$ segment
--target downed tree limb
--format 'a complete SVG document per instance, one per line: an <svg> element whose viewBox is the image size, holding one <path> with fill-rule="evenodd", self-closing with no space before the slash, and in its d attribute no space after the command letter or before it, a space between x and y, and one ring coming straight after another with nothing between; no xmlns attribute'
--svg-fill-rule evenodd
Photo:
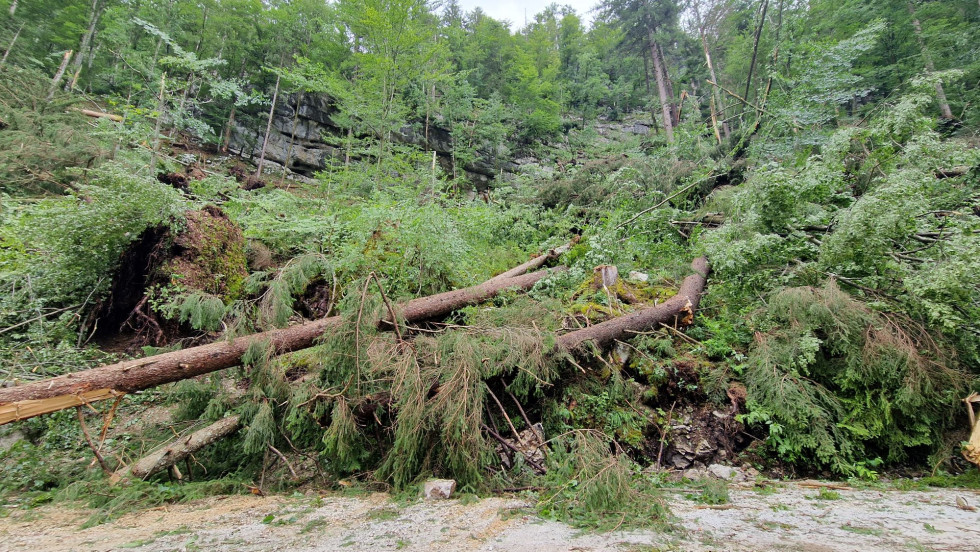
<svg viewBox="0 0 980 552"><path fill-rule="evenodd" d="M490 279L488 282L498 281L523 275L529 271L536 270L540 268L550 261L556 259L570 250L574 241L556 248L552 249L546 253L533 258L526 262Z"/></svg>
<svg viewBox="0 0 980 552"><path fill-rule="evenodd" d="M165 384L190 378L239 365L242 357L253 343L266 343L278 355L310 347L319 336L343 324L343 318L334 316L282 329L268 331L141 359L126 361L12 387L0 389L0 425L102 400ZM465 306L482 302L509 288L528 289L549 273L546 269L512 278L485 282L479 285L412 300L398 306L406 322L419 322L440 317ZM387 323L379 321L378 326L394 327L390 320L390 315L386 315Z"/></svg>
<svg viewBox="0 0 980 552"><path fill-rule="evenodd" d="M402 315L406 322L420 322L443 317L463 306L480 303L509 288L530 289L533 285L551 272L546 269L510 278L489 280L479 285L412 300L402 305L400 309ZM377 324L380 329L395 327L389 315ZM565 270L558 268L553 271Z"/></svg>
<svg viewBox="0 0 980 552"><path fill-rule="evenodd" d="M961 165L963 166L956 166L948 168L940 168L936 169L934 174L937 179L952 178L966 175L970 170L969 166Z"/></svg>
<svg viewBox="0 0 980 552"><path fill-rule="evenodd" d="M110 480L114 483L124 478L129 477L144 479L157 472L173 465L205 447L237 431L240 426L240 418L237 414L222 419L189 435L179 437L166 446L117 471L110 476Z"/></svg>
<svg viewBox="0 0 980 552"><path fill-rule="evenodd" d="M125 119L119 115L83 109L79 111L84 115L95 118L106 118L113 121L117 122L121 122Z"/></svg>
<svg viewBox="0 0 980 552"><path fill-rule="evenodd" d="M661 324L677 325L690 325L693 321L693 316L705 287L709 266L705 257L700 257L692 262L693 274L685 278L677 294L663 303L622 316L585 328L562 335L557 340L558 346L568 350L580 350L586 342L592 342L601 349L612 344L614 340L628 340L630 332L643 331L657 327Z"/></svg>

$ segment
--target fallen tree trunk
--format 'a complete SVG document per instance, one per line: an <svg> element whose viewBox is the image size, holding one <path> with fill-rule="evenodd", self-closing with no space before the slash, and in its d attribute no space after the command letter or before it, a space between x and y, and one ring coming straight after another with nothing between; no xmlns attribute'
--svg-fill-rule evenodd
<svg viewBox="0 0 980 552"><path fill-rule="evenodd" d="M649 330L663 324L690 325L693 321L693 314L699 303L706 284L706 278L709 271L709 266L704 256L692 261L693 274L685 278L677 294L661 304L562 335L557 340L558 346L573 351L582 349L586 342L591 342L600 348L608 347L615 340L630 339L630 332L640 332Z"/></svg>
<svg viewBox="0 0 980 552"><path fill-rule="evenodd" d="M126 361L12 387L0 389L0 425L102 400L240 365L240 359L253 343L267 343L276 355L310 347L319 336L343 323L342 317L334 316L283 329L268 331L141 359ZM454 310L484 301L509 288L528 289L549 273L546 269L512 278L488 281L476 286L412 300L402 304L398 308L406 322L419 322L443 316ZM387 323L379 321L378 326L393 327L388 314Z"/></svg>
<svg viewBox="0 0 980 552"><path fill-rule="evenodd" d="M559 247L549 250L546 254L540 255L524 263L488 280L488 282L498 281L523 275L529 271L536 270L540 268L550 261L556 259L570 250L574 241Z"/></svg>
<svg viewBox="0 0 980 552"><path fill-rule="evenodd" d="M121 122L124 120L123 116L107 113L84 109L79 111L84 115L95 118L106 118L116 122Z"/></svg>
<svg viewBox="0 0 980 552"><path fill-rule="evenodd" d="M240 418L237 414L222 419L189 435L180 437L176 439L166 446L115 472L110 478L113 483L128 476L144 479L157 472L173 465L205 447L237 431L240 426Z"/></svg>

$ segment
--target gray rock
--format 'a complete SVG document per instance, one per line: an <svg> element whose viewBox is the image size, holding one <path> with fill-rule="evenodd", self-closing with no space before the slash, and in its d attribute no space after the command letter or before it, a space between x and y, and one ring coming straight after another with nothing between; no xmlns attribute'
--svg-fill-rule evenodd
<svg viewBox="0 0 980 552"><path fill-rule="evenodd" d="M449 480L437 479L425 482L424 487L424 496L426 500L441 499L446 499L450 498L455 488L456 484L456 480Z"/></svg>
<svg viewBox="0 0 980 552"><path fill-rule="evenodd" d="M704 469L698 468L692 468L687 470L683 472L683 477L691 481L698 481L706 478L708 474Z"/></svg>
<svg viewBox="0 0 980 552"><path fill-rule="evenodd" d="M722 480L731 481L736 479L740 474L740 470L733 467L716 464L710 464L707 469L711 476Z"/></svg>
<svg viewBox="0 0 980 552"><path fill-rule="evenodd" d="M647 282L649 279L649 274L637 271L631 271L628 275L628 280L635 282Z"/></svg>

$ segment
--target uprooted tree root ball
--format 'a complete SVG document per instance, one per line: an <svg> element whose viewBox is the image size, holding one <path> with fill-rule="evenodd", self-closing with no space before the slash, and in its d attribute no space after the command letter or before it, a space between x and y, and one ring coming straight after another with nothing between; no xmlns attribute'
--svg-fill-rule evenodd
<svg viewBox="0 0 980 552"><path fill-rule="evenodd" d="M138 350L143 345L165 346L179 339L193 336L197 332L215 330L226 313L226 306L241 296L243 284L248 274L244 237L240 228L218 207L209 205L200 210L187 212L176 229L165 226L147 228L123 254L109 294L93 317L98 320L97 337L104 339L111 336L118 343L118 335L131 336L122 346L129 351Z"/></svg>

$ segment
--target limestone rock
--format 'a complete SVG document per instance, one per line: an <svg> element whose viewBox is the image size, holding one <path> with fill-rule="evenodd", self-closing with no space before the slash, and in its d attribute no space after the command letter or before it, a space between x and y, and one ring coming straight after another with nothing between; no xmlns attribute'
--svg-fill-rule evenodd
<svg viewBox="0 0 980 552"><path fill-rule="evenodd" d="M424 496L426 500L441 499L446 499L450 498L456 486L456 481L454 480L435 479L425 482L424 487Z"/></svg>

